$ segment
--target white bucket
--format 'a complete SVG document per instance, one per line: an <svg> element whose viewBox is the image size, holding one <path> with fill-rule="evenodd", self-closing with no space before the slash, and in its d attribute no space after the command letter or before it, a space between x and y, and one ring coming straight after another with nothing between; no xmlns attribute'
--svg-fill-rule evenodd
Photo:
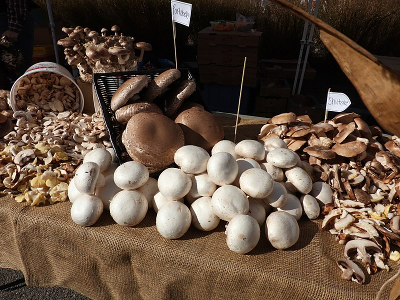
<svg viewBox="0 0 400 300"><path fill-rule="evenodd" d="M28 68L26 72L15 81L10 91L10 104L14 112L19 110L16 105L15 98L21 79L30 74L38 72L49 72L58 74L67 78L73 83L80 93L79 106L78 112L81 114L84 106L84 97L82 92L80 88L74 79L72 74L64 67L56 63L52 62L40 62L35 64Z"/></svg>

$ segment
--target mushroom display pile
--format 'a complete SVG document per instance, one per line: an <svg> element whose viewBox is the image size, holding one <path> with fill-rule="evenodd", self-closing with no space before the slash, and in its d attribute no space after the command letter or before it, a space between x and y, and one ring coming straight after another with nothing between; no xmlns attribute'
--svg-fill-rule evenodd
<svg viewBox="0 0 400 300"><path fill-rule="evenodd" d="M124 226L135 226L143 220L149 208L156 210L156 227L161 236L168 239L178 239L185 235L191 225L202 231L213 231L221 222L226 222L226 244L231 251L241 254L249 253L260 241L260 226L265 226L266 237L276 249L286 249L292 246L298 241L300 234L298 220L304 215L310 219L315 219L319 217L323 205L332 203L332 191L327 183L318 181L313 183L311 176L305 171L304 163L296 152L287 148L286 144L282 139L274 138L263 143L255 140L243 140L236 144L228 140L220 140L209 151L197 145L185 145L177 149L173 156L175 167L165 168L156 179L149 176L149 169L142 163L135 161L128 161L116 167L112 164L110 153L103 149L95 149L86 154L84 162L77 170L74 178L69 185L69 198L72 203L71 216L75 223L84 226L95 225L105 207L117 224Z"/></svg>
<svg viewBox="0 0 400 300"><path fill-rule="evenodd" d="M65 48L64 52L67 63L72 66L76 66L79 70L80 78L85 82L92 82L92 75L95 73L102 73L124 71L133 71L137 70L137 64L143 60L144 51L152 50L151 44L144 42L136 42L134 37L124 35L120 33L120 29L117 25L111 26L110 35L108 29L102 28L100 33L89 28L84 28L80 25L73 28L63 27L62 29L68 36L62 39L58 40L57 44Z"/></svg>
<svg viewBox="0 0 400 300"><path fill-rule="evenodd" d="M399 141L398 137L384 135L379 127L367 125L357 113L343 113L326 122L313 124L309 118L302 116L298 117L292 113L285 113L270 119L266 125L262 128L258 138L262 141L266 142L271 138L279 137L285 141L289 148L299 153L301 158L311 166L308 170L313 178L329 184L333 191L333 203L325 205L323 209L324 218L322 222L322 230L327 230L334 235L340 244L345 244L344 257L337 263L343 270L343 277L361 283L365 281L365 275L350 260L359 260L369 274L373 274L379 269L389 270L386 259L397 261L400 257L398 250L400 239L398 228L399 200L399 174L400 162Z"/></svg>

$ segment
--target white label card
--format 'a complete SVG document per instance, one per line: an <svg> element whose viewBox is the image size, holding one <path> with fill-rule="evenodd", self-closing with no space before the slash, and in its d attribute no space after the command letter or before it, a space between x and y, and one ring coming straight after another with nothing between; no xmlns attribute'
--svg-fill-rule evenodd
<svg viewBox="0 0 400 300"><path fill-rule="evenodd" d="M174 0L171 0L172 21L186 26L189 27L190 23L192 4Z"/></svg>
<svg viewBox="0 0 400 300"><path fill-rule="evenodd" d="M327 111L340 112L344 111L346 109L351 105L351 101L347 95L343 93L332 92L328 92L327 98L326 109Z"/></svg>

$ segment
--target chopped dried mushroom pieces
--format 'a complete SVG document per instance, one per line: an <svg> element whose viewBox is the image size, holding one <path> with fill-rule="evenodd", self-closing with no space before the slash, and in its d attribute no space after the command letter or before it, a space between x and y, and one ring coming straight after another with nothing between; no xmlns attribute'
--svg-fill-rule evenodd
<svg viewBox="0 0 400 300"><path fill-rule="evenodd" d="M12 131L2 139L6 146L0 150L0 164L4 167L0 173L0 185L4 187L6 192L13 194L17 202L27 202L32 205L49 204L67 200L68 183L73 176L75 170L81 163L85 154L93 148L108 148L112 146L101 114L87 115L69 111L58 112L49 112L39 109L35 110L35 106L28 104L27 111L14 113L15 125ZM89 140L86 142L77 142L76 139ZM65 83L61 81L60 86Z"/></svg>
<svg viewBox="0 0 400 300"><path fill-rule="evenodd" d="M345 279L352 279L353 270L349 265L350 259L359 259L369 273L374 273L379 269L388 270L389 266L385 262L389 259L396 261L400 259L399 251L392 249L400 245L400 173L400 138L396 136L389 137L383 134L381 129L377 126L368 126L357 113L342 113L329 120L315 124L302 125L302 134L296 134L299 130L299 123L305 118L299 115L293 119L293 114L286 113L276 116L267 122L260 131L258 138L260 142L264 143L271 138L279 138L285 141L287 145L297 152L303 161L309 162L312 169L312 177L314 181L322 181L328 183L333 191L333 204L324 205L322 212L324 216L321 226L322 230L327 230L336 237L338 243L345 244L348 250L353 249L358 253L355 257L342 260L339 266L343 270ZM363 279L353 277L354 281L361 283ZM306 135L304 129L309 127L309 131ZM285 130L277 130L278 126ZM295 149L291 146L296 144Z"/></svg>

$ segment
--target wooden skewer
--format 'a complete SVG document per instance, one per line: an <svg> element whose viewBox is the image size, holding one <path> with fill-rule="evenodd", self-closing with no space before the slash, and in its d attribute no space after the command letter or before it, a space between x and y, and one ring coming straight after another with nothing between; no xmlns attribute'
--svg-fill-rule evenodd
<svg viewBox="0 0 400 300"><path fill-rule="evenodd" d="M247 57L244 58L244 63L243 67L241 83L240 90L238 105L237 113L236 117L236 121L234 135L234 143L236 143L237 130L239 117L239 114L241 102L242 92L244 79L246 64Z"/></svg>

